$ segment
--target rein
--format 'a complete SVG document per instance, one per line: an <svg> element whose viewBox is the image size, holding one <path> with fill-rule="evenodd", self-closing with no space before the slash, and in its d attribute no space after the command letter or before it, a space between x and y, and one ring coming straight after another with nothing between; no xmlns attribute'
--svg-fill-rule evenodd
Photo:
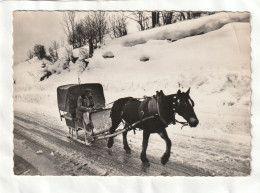
<svg viewBox="0 0 260 193"><path fill-rule="evenodd" d="M175 120L176 122L182 124L181 130L183 127L190 125L187 123L189 122L184 122L178 121L176 118Z"/></svg>
<svg viewBox="0 0 260 193"><path fill-rule="evenodd" d="M114 100L116 101L113 101L107 104L105 104L106 107L111 104L113 104L118 100ZM132 98L135 99L140 100L145 99L148 97L144 97L142 98Z"/></svg>

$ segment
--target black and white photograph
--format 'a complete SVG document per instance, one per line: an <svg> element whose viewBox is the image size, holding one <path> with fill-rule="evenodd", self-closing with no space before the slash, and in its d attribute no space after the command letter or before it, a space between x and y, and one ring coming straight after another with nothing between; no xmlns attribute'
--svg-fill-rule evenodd
<svg viewBox="0 0 260 193"><path fill-rule="evenodd" d="M103 10L89 11L64 10L60 11L16 10L13 14L13 166L13 175L20 176L214 176L243 177L251 175L251 48L250 12L166 10L107 11Z"/></svg>

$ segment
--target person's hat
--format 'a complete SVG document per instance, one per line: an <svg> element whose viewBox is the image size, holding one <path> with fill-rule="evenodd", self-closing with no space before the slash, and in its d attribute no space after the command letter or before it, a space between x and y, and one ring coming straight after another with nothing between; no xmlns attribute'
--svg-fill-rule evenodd
<svg viewBox="0 0 260 193"><path fill-rule="evenodd" d="M92 90L90 89L85 89L85 92L92 92Z"/></svg>

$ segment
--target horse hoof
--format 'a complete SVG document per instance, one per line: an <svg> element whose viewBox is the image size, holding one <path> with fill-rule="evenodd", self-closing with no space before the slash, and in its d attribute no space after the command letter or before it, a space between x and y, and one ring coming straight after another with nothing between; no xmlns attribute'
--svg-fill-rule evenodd
<svg viewBox="0 0 260 193"><path fill-rule="evenodd" d="M131 149L127 149L126 151L125 149L126 154L130 155L131 153Z"/></svg>
<svg viewBox="0 0 260 193"><path fill-rule="evenodd" d="M169 158L169 156L165 154L164 154L161 159L162 166L163 165L164 165L168 162Z"/></svg>
<svg viewBox="0 0 260 193"><path fill-rule="evenodd" d="M150 165L150 163L148 162L144 162L143 165L144 168L148 168Z"/></svg>
<svg viewBox="0 0 260 193"><path fill-rule="evenodd" d="M110 148L113 146L114 141L113 140L109 140L107 144L107 147Z"/></svg>

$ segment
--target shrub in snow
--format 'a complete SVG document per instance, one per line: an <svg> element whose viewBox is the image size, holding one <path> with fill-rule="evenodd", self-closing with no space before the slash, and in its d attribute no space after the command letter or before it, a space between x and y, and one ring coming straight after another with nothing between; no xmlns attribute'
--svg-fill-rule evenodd
<svg viewBox="0 0 260 193"><path fill-rule="evenodd" d="M51 46L49 49L50 56L48 56L52 59L49 61L56 62L58 59L58 55L57 50L54 50Z"/></svg>
<svg viewBox="0 0 260 193"><path fill-rule="evenodd" d="M46 63L43 62L41 66L42 68L46 68Z"/></svg>
<svg viewBox="0 0 260 193"><path fill-rule="evenodd" d="M143 56L140 58L141 59L139 60L144 62L149 60L149 57L145 56Z"/></svg>
<svg viewBox="0 0 260 193"><path fill-rule="evenodd" d="M58 55L58 51L60 46L59 45L56 41L53 41L53 42L50 48L49 47L49 52L52 59L52 62L56 62L58 60L59 56Z"/></svg>
<svg viewBox="0 0 260 193"><path fill-rule="evenodd" d="M74 64L78 59L78 57L74 57L72 54L71 59L71 60Z"/></svg>
<svg viewBox="0 0 260 193"><path fill-rule="evenodd" d="M55 62L53 58L51 57L53 56L47 55L46 54L45 59L51 62Z"/></svg>
<svg viewBox="0 0 260 193"><path fill-rule="evenodd" d="M34 55L38 57L38 59L42 59L46 57L46 51L44 46L42 45L35 45L33 51L34 49Z"/></svg>
<svg viewBox="0 0 260 193"><path fill-rule="evenodd" d="M113 58L114 56L113 52L109 51L107 52L106 52L102 55L104 59L105 58Z"/></svg>
<svg viewBox="0 0 260 193"><path fill-rule="evenodd" d="M47 70L44 75L44 77L43 75L40 79L40 81L43 81L45 79L50 78L48 77L52 75L52 73L51 72Z"/></svg>
<svg viewBox="0 0 260 193"><path fill-rule="evenodd" d="M59 58L60 59L64 61L71 61L73 53L72 50L73 52L72 46L66 46L68 47L63 47L58 50L58 54Z"/></svg>
<svg viewBox="0 0 260 193"><path fill-rule="evenodd" d="M55 73L60 74L62 70L67 69L69 66L69 62L67 61L61 60L57 60L53 65L49 65L47 66L47 70L51 72L51 73Z"/></svg>

